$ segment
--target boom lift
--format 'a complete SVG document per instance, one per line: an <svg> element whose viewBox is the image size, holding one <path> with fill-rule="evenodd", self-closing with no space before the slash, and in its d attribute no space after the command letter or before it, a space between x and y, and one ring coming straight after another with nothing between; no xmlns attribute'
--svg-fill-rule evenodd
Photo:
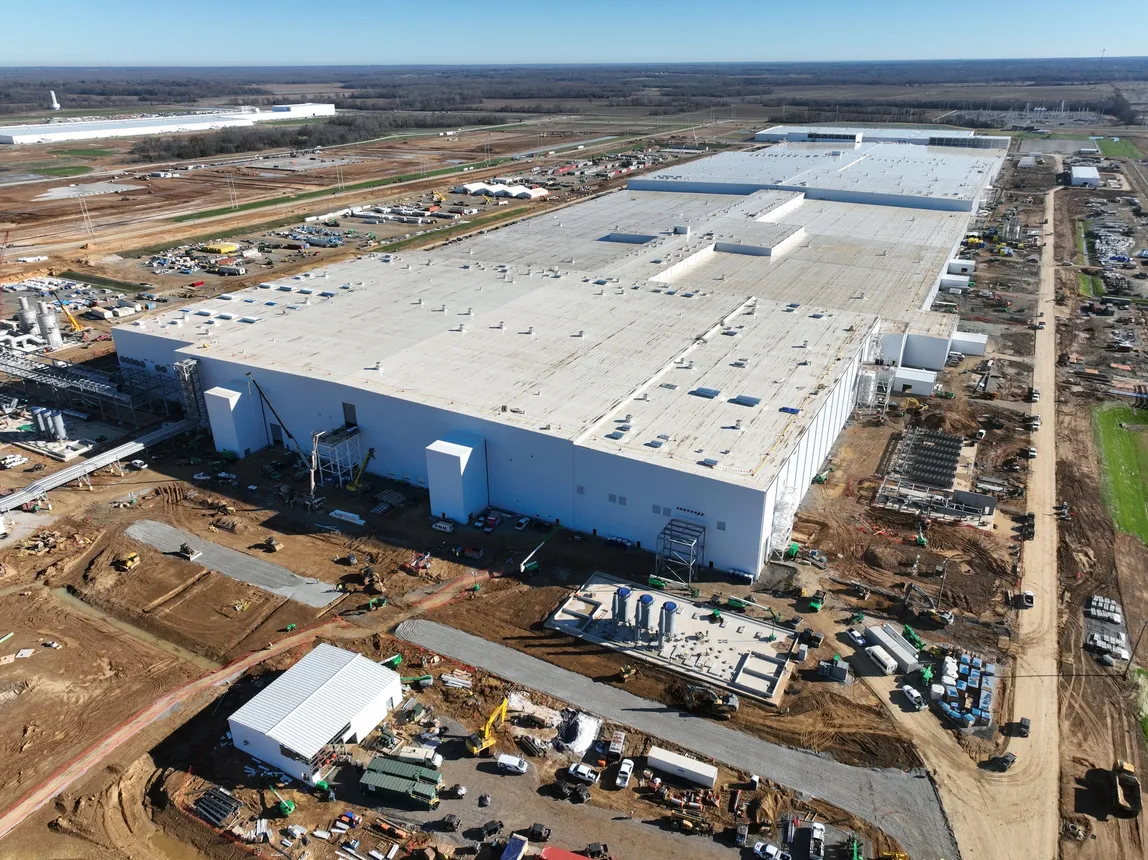
<svg viewBox="0 0 1148 860"><path fill-rule="evenodd" d="M68 321L71 327L73 332L77 332L82 331L83 327L70 312L62 299L56 291L51 291L51 294L59 305L61 309Z"/></svg>
<svg viewBox="0 0 1148 860"><path fill-rule="evenodd" d="M255 387L260 397L270 410L286 436L295 447L296 452L300 459L305 469L312 470L312 462L304 452L300 444L291 432L251 372L248 372L246 375Z"/></svg>
<svg viewBox="0 0 1148 860"><path fill-rule="evenodd" d="M496 740L493 730L496 720L501 724L507 717L508 699L504 698L498 707L491 713L482 730L469 736L466 742L467 748L471 754L478 755L493 746Z"/></svg>
<svg viewBox="0 0 1148 860"><path fill-rule="evenodd" d="M351 482L347 487L348 492L353 494L358 492L361 488L361 482L368 464L375 456L375 449L371 446L367 451Z"/></svg>

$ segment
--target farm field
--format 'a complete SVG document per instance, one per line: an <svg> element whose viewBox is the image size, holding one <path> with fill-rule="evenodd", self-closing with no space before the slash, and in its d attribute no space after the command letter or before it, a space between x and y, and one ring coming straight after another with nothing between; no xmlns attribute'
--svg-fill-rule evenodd
<svg viewBox="0 0 1148 860"><path fill-rule="evenodd" d="M1111 405L1098 408L1094 414L1094 425L1097 443L1100 450L1104 477L1104 497L1118 528L1148 543L1148 510L1145 506L1146 478L1148 474L1148 439L1144 435L1148 425L1140 423L1142 414L1127 406Z"/></svg>

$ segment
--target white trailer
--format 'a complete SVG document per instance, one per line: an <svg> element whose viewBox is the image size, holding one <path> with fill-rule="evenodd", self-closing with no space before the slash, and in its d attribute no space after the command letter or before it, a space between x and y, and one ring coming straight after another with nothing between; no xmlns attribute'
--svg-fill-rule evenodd
<svg viewBox="0 0 1148 860"><path fill-rule="evenodd" d="M400 761L436 769L441 768L443 761L442 756L429 747L415 746L403 746L394 756Z"/></svg>
<svg viewBox="0 0 1148 860"><path fill-rule="evenodd" d="M718 772L715 766L697 760L653 745L647 755L648 768L678 777L688 782L712 789L716 784Z"/></svg>

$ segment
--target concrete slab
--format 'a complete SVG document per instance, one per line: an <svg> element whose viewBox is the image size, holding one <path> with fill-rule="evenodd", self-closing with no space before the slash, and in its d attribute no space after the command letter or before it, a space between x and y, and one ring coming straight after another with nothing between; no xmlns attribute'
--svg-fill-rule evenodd
<svg viewBox="0 0 1148 860"><path fill-rule="evenodd" d="M335 601L340 595L332 585L313 578L302 577L282 567L219 545L163 523L146 519L135 522L127 528L126 535L165 553L175 553L185 541L203 552L196 562L236 580L248 583L264 590L309 606L321 608Z"/></svg>
<svg viewBox="0 0 1148 860"><path fill-rule="evenodd" d="M721 609L718 621L714 617L714 607L669 592L644 591L627 582L597 572L546 621L547 627L608 647L703 682L776 703L783 693L790 674L789 654L796 650L796 632L765 620ZM621 586L631 589L624 624L614 620L613 597ZM660 636L659 621L667 604L674 604L672 632ZM647 595L649 599L648 623L641 630L636 623L638 604Z"/></svg>

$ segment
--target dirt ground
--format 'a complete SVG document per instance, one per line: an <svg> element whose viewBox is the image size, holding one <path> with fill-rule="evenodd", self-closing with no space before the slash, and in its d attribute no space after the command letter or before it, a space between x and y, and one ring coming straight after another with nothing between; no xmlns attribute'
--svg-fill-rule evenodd
<svg viewBox="0 0 1148 860"><path fill-rule="evenodd" d="M15 634L2 646L7 654L30 648L33 655L0 668L0 697L5 729L0 735L0 804L6 807L30 787L73 758L79 751L163 692L200 673L197 667L160 649L153 648L104 621L76 610L36 583L4 589L0 609L4 631ZM48 646L49 641L60 644L58 649Z"/></svg>

